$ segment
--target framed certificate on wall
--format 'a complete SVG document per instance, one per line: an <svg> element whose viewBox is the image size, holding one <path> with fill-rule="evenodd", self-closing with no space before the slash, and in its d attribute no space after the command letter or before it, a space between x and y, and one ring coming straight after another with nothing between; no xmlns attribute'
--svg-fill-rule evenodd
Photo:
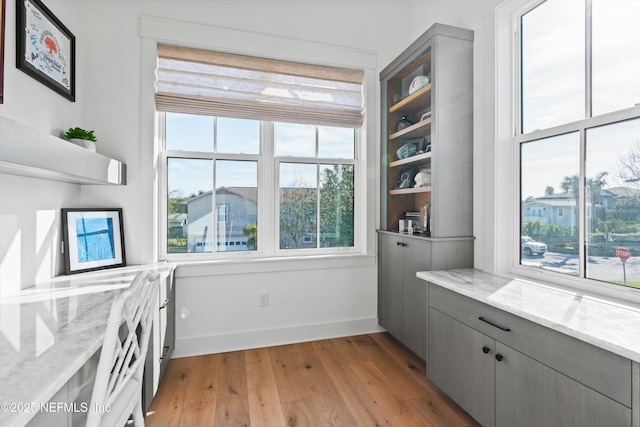
<svg viewBox="0 0 640 427"><path fill-rule="evenodd" d="M71 101L75 101L75 37L49 9L39 0L25 0L17 2L16 19L16 67L40 82Z"/></svg>

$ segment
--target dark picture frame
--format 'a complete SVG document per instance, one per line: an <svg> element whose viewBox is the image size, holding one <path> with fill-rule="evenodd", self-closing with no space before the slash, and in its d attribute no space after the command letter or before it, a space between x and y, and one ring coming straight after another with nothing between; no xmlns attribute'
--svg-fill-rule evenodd
<svg viewBox="0 0 640 427"><path fill-rule="evenodd" d="M2 104L4 99L4 57L5 35L5 26L6 18L5 20L6 12L6 0L1 0L0 9L0 104Z"/></svg>
<svg viewBox="0 0 640 427"><path fill-rule="evenodd" d="M395 188L400 189L411 188L413 185L413 179L416 172L414 168L408 168L410 169L405 169L400 172L397 183Z"/></svg>
<svg viewBox="0 0 640 427"><path fill-rule="evenodd" d="M75 37L49 9L39 0L16 0L16 67L33 78L69 100L75 103Z"/></svg>
<svg viewBox="0 0 640 427"><path fill-rule="evenodd" d="M123 224L121 208L67 208L61 210L62 216L63 244L65 268L65 274L74 274L84 272L126 266Z"/></svg>

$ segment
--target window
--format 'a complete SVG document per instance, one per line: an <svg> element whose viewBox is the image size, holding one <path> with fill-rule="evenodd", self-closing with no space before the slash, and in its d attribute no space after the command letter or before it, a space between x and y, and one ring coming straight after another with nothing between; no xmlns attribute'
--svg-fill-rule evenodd
<svg viewBox="0 0 640 427"><path fill-rule="evenodd" d="M277 123L275 127L275 149L279 180L279 231L280 249L309 248L354 247L354 130L346 128L335 128L293 124Z"/></svg>
<svg viewBox="0 0 640 427"><path fill-rule="evenodd" d="M281 251L355 248L354 232L356 151L356 131L350 128L266 122L176 113L164 113L164 139L163 162L166 166L166 215L167 219L166 254L247 252L274 253ZM274 242L263 242L263 229L279 230ZM279 200L271 210L262 210L260 200ZM278 177L270 181L259 177Z"/></svg>
<svg viewBox="0 0 640 427"><path fill-rule="evenodd" d="M640 138L640 74L634 71L640 67L640 33L636 24L640 14L640 2L606 0L565 1L549 0L537 3L519 19L520 55L519 131L515 138L520 154L520 244L519 265L528 268L538 268L557 274L640 288ZM545 207L538 218L529 213L541 205ZM545 209L558 214L545 215Z"/></svg>
<svg viewBox="0 0 640 427"><path fill-rule="evenodd" d="M166 254L201 252L247 251L256 249L255 229L258 219L258 166L260 159L257 148L260 140L260 122L250 120L235 120L177 113L165 113L165 148L163 162L166 166L167 204L167 240ZM234 144L229 144L229 135L235 131Z"/></svg>
<svg viewBox="0 0 640 427"><path fill-rule="evenodd" d="M161 143L161 173L166 203L160 210L166 217L166 246L161 240L161 253L177 260L183 254L201 253L219 257L239 256L238 252L266 255L331 253L357 250L355 219L358 211L357 176L363 168L358 157L359 129L364 123L363 94L364 70L305 64L162 44L157 44L155 99L159 118L158 139Z"/></svg>

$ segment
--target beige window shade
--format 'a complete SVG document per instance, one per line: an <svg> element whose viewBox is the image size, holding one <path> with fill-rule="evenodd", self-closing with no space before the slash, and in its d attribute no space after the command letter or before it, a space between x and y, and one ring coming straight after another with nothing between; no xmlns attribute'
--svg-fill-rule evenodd
<svg viewBox="0 0 640 427"><path fill-rule="evenodd" d="M156 107L160 111L211 115L227 117L357 128L362 125L363 117L362 83L364 74L362 70L345 69L304 64L160 44L158 48L158 64L156 82Z"/></svg>

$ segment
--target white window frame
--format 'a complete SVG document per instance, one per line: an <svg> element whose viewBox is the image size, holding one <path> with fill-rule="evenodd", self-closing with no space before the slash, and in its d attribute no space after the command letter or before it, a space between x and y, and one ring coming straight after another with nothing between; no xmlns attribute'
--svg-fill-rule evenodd
<svg viewBox="0 0 640 427"><path fill-rule="evenodd" d="M216 251L217 245L217 236L212 242L212 252L193 252L181 254L168 253L167 249L168 239L167 231L168 217L168 172L167 163L169 158L198 159L208 160L212 162L213 176L215 181L215 164L217 160L246 161L255 161L257 165L257 179L261 180L264 162L261 150L256 154L244 154L209 152L198 152L164 149L165 133L165 113L156 112L156 139L158 144L159 158L159 163L157 167L160 189L158 210L159 222L159 245L158 252L161 259L176 261L211 259L211 255L222 254L213 258L240 256L234 254L243 254L247 252L259 252L257 251ZM212 188L212 229L215 229L217 220L217 205L215 188ZM258 229L260 229L261 207L261 202L264 198L262 186L258 186ZM215 132L212 147L217 148L217 136ZM214 120L214 129L218 128Z"/></svg>
<svg viewBox="0 0 640 427"><path fill-rule="evenodd" d="M161 188L159 207L160 225L164 224L164 230L161 227L159 240L160 244L159 251L161 258L176 262L193 261L294 256L299 257L322 255L331 255L358 254L363 252L360 227L357 226L357 220L361 214L360 170L365 167L359 158L361 139L359 129L354 130L354 159L309 157L275 156L275 123L261 121L259 154L216 153L217 125L214 118L214 152L197 152L170 150L164 150L165 134L165 113L157 112L157 136L160 154L159 172ZM215 161L222 160L256 161L258 178L258 227L257 246L256 250L238 251L217 251L217 238L212 240L212 252L167 253L168 238L166 226L168 219L168 177L167 162L169 158L205 159L213 162L213 175L215 181ZM346 247L280 249L279 210L279 173L280 163L333 164L346 164L354 166L354 246ZM216 213L212 218L217 218L215 187L212 193L212 212ZM318 140L316 131L316 153ZM268 183L272 183L272 188L268 189ZM273 192L273 198L266 197ZM212 227L215 233L215 222Z"/></svg>
<svg viewBox="0 0 640 427"><path fill-rule="evenodd" d="M360 185L358 179L358 171L363 166L358 163L357 154L355 159L318 158L302 157L275 157L276 192L274 203L278 206L275 224L275 254L293 254L297 255L308 252L312 254L337 253L356 253L361 251L359 248L360 235L357 223L361 210L360 204L358 203L360 192ZM301 249L280 249L279 245L280 237L280 228L279 213L280 196L279 191L280 185L278 171L279 173L281 163L291 163L319 165L350 165L354 166L354 247L348 247L305 248ZM316 224L316 234L318 243L320 239L320 221L319 208L316 212L318 220ZM319 185L319 177L317 173L317 181Z"/></svg>
<svg viewBox="0 0 640 427"><path fill-rule="evenodd" d="M353 222L359 242L358 251L351 254L266 257L253 263L244 263L241 256L238 263L221 259L202 262L189 259L178 262L183 267L190 266L189 271L207 272L207 274L226 274L231 272L296 270L314 268L334 268L368 266L375 264L376 241L375 225L379 223L379 213L376 187L380 184L377 172L379 159L378 155L379 137L378 131L379 101L378 61L376 52L344 46L326 44L291 38L147 16L141 16L140 31L142 39L142 65L141 104L141 138L143 142L140 162L141 174L153 189L153 200L148 201L153 207L153 226L143 238L153 242L152 260L166 260L161 251L167 244L161 241L166 233L166 218L162 217L160 206L166 203L166 190L159 172L160 161L159 142L156 137L158 124L153 98L155 91L153 78L157 64L157 46L158 42L282 60L364 70L363 97L365 111L363 125L358 131L359 159L361 165L355 178L360 184L357 204L361 208ZM263 209L273 208L273 200L259 201Z"/></svg>
<svg viewBox="0 0 640 427"><path fill-rule="evenodd" d="M585 136L587 129L640 117L640 105L526 134L520 134L520 51L519 32L521 16L543 2L545 0L507 0L496 9L496 60L495 64L496 100L496 117L497 163L496 220L499 224L500 218L511 224L508 230L495 229L496 243L496 272L518 277L532 278L539 282L563 286L585 293L590 293L629 301L640 302L640 290L583 277L585 265L580 263L579 277L574 277L552 271L524 266L520 264L521 201L520 196L520 144L572 132L580 132L580 158L584 159ZM585 223L586 214L585 187L581 186L579 196L578 218L581 225L579 232L579 259L584 261ZM580 163L580 176L585 176L585 163ZM509 262L505 264L498 260L502 257Z"/></svg>

